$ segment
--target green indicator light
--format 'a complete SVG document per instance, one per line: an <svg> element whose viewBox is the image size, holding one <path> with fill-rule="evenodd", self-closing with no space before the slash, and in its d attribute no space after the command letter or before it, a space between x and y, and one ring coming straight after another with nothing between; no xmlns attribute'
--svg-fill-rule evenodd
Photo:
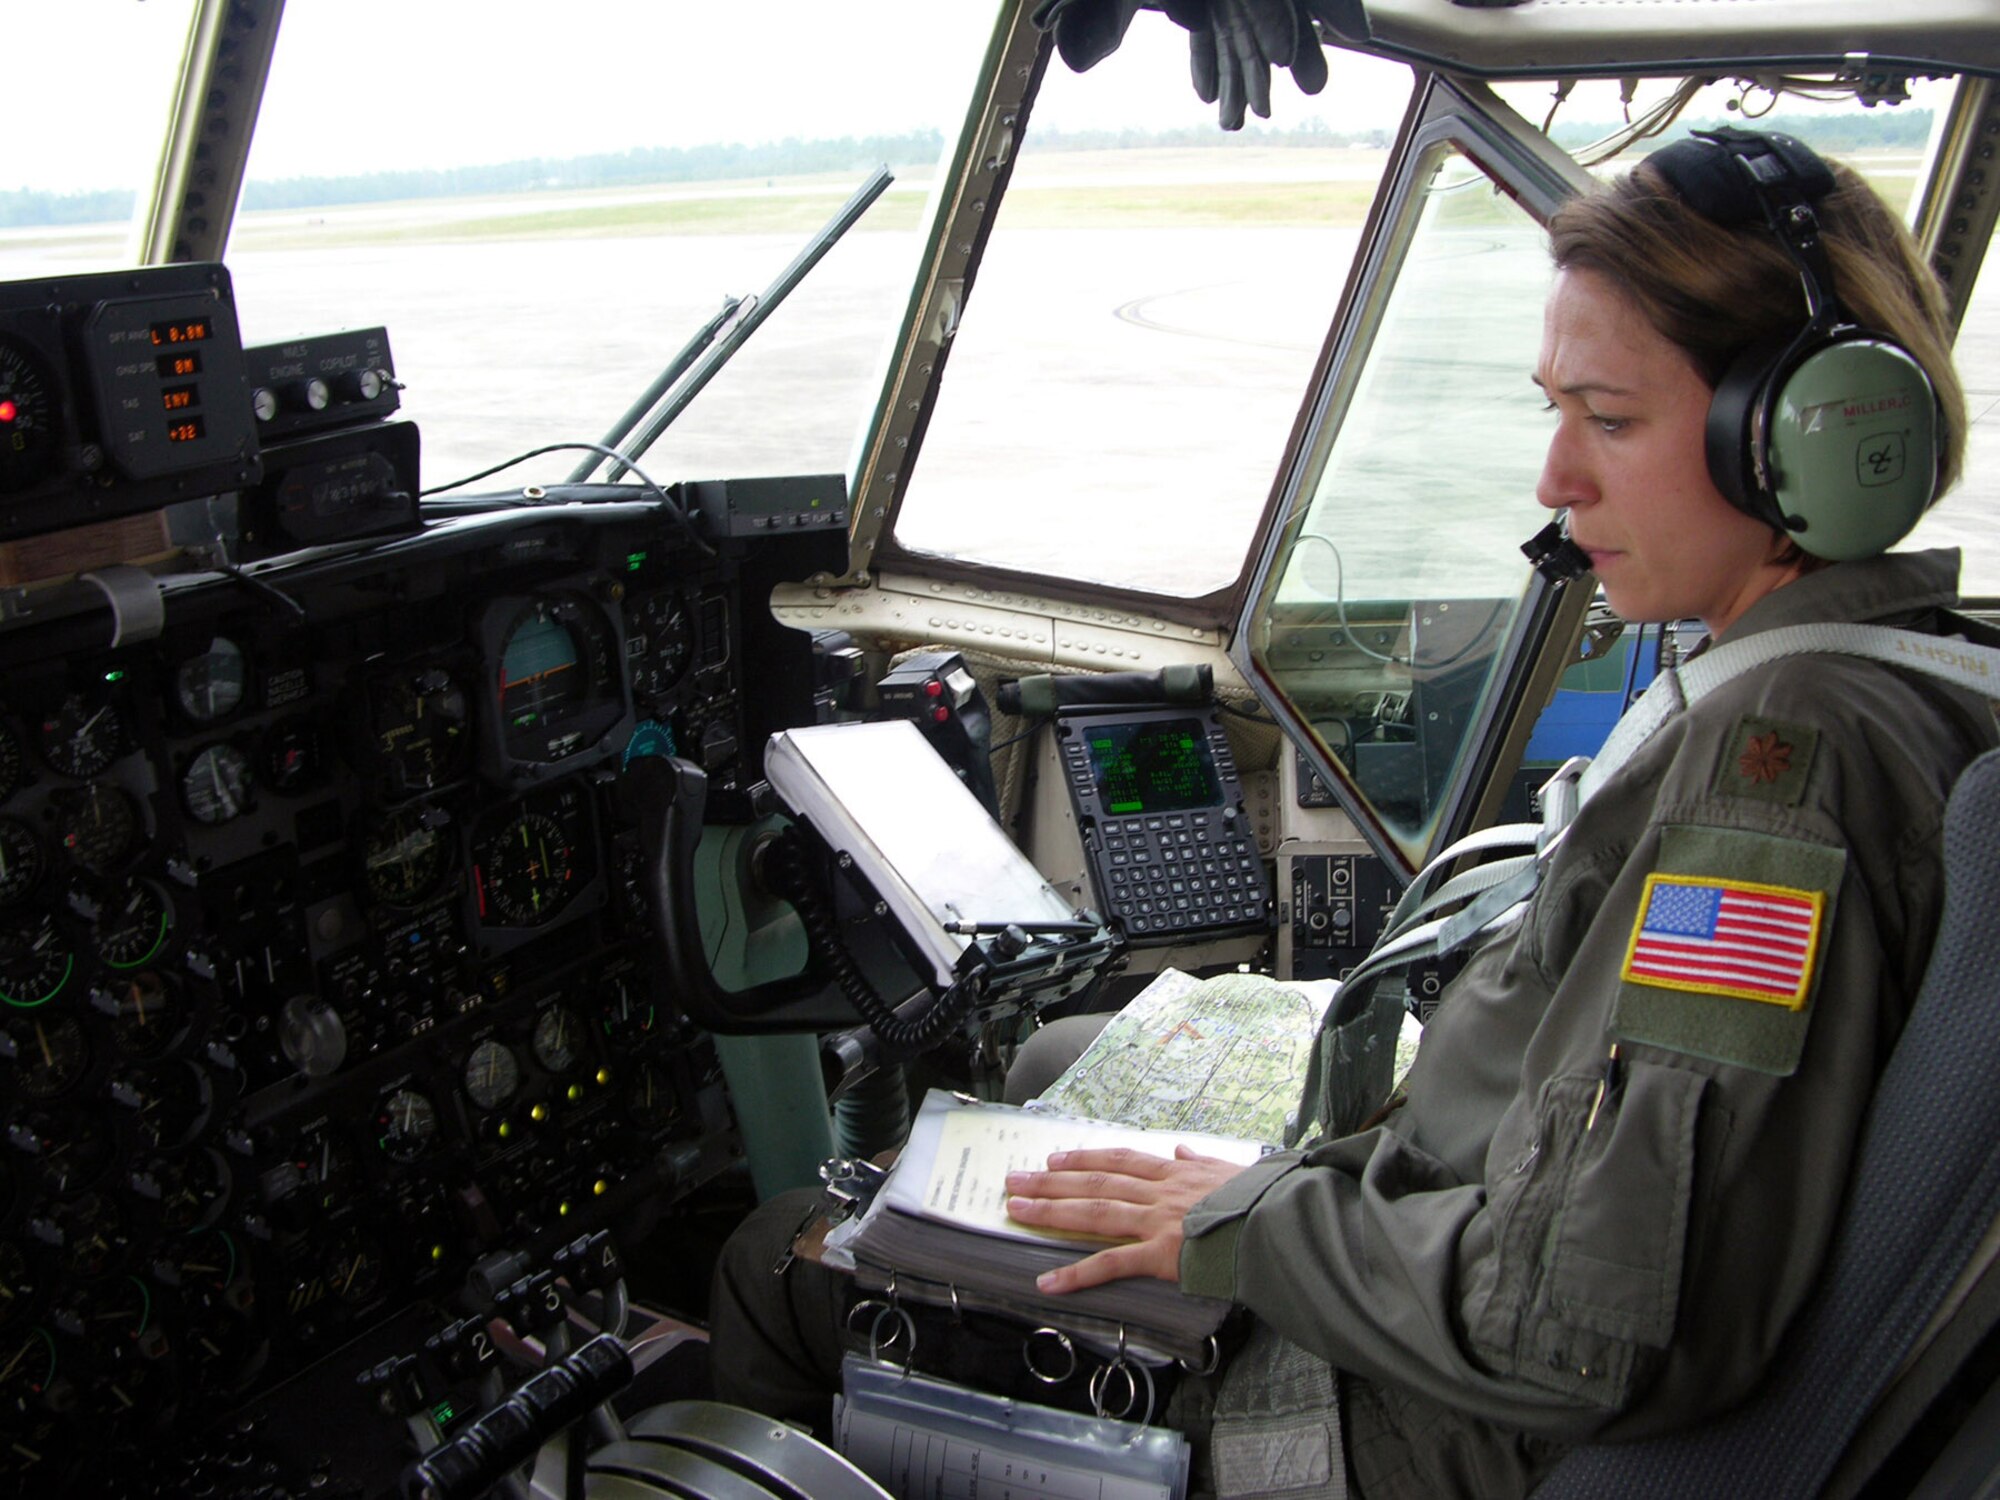
<svg viewBox="0 0 2000 1500"><path fill-rule="evenodd" d="M638 572L648 558L648 553L643 550L628 553L627 564L628 572Z"/></svg>
<svg viewBox="0 0 2000 1500"><path fill-rule="evenodd" d="M456 1413L455 1406L449 1401L440 1403L431 1410L431 1417L434 1422L441 1427L449 1424L455 1419Z"/></svg>
<svg viewBox="0 0 2000 1500"><path fill-rule="evenodd" d="M103 679L106 683L116 683L122 681L125 675L124 669L110 669L105 672Z"/></svg>

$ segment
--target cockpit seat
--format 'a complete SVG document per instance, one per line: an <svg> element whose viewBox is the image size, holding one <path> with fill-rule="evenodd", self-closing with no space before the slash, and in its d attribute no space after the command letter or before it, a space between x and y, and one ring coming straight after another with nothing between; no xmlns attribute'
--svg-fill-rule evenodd
<svg viewBox="0 0 2000 1500"><path fill-rule="evenodd" d="M1848 1203L1818 1296L1789 1333L1765 1387L1744 1405L1700 1430L1646 1442L1578 1449L1536 1490L1537 1500L1648 1500L1652 1497L1751 1495L1768 1500L1851 1494L1878 1477L1875 1471L2000 1319L2000 1272L1990 1268L2000 1212L2000 996L2000 750L1984 754L1962 773L1948 806L1944 842L1946 900L1926 979L1870 1108ZM1969 1463L1988 1484L2000 1465L2000 1433L1975 1411L1937 1465ZM1889 1484L1888 1493L1907 1493L1907 1476ZM1991 1493L1979 1486L1950 1493Z"/></svg>

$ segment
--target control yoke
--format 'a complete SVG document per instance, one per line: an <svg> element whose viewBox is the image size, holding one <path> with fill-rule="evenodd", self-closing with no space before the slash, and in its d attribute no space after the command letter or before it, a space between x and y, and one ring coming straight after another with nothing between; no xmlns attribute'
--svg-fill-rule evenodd
<svg viewBox="0 0 2000 1500"><path fill-rule="evenodd" d="M837 1044L830 1049L829 1084L877 1061L912 1056L993 1021L1050 1004L1088 987L1117 952L1118 939L1093 912L1072 909L1024 856L912 723L892 721L803 727L773 735L764 760L771 790L795 820L766 844L755 866L765 894L782 898L798 913L812 955L802 973L733 991L718 984L703 941L697 906L696 850L702 836L707 781L698 767L665 757L636 757L626 771L644 849L646 894L661 938L666 979L692 1018L720 1033L861 1030L867 1045ZM884 985L910 998L884 999Z"/></svg>

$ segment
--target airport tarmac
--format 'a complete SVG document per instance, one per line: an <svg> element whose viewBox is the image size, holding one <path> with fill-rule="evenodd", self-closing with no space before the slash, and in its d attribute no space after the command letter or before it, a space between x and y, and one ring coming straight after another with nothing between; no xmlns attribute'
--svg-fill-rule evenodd
<svg viewBox="0 0 2000 1500"><path fill-rule="evenodd" d="M1031 228L996 234L948 361L943 395L913 474L903 536L915 547L1184 595L1228 585L1273 488L1358 236L1353 227ZM388 328L409 415L422 430L425 485L443 483L543 443L597 439L726 296L760 292L805 242L796 234L627 234L580 240L533 237L355 244L257 249L259 216L251 216L230 259L246 342L379 324ZM1462 577L1511 550L1540 521L1532 502L1533 463L1547 427L1527 378L1539 332L1525 276L1546 276L1535 254L1475 236L1417 269L1432 282L1408 295L1396 342L1407 394L1379 405L1364 447L1399 457L1401 491L1363 462L1352 473L1367 525L1339 527L1342 564L1369 579L1397 566ZM861 228L841 242L644 461L657 479L845 471L880 386L886 342L903 314L916 250L914 234ZM1972 306L1958 349L1974 421L1968 483L1928 518L1917 540L1967 547L1969 592L2000 591L2000 271ZM81 231L0 234L0 275L34 274L59 261ZM1473 404L1420 378L1425 359L1472 357L1497 400ZM478 489L564 478L579 459L562 453L513 468ZM1430 482L1410 496L1410 454L1438 491L1468 496L1439 519ZM1482 318L1481 298L1515 312Z"/></svg>

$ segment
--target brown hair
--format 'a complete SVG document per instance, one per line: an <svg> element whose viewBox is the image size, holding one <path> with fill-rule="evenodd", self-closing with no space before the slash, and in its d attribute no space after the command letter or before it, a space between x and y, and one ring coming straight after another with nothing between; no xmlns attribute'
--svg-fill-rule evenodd
<svg viewBox="0 0 2000 1500"><path fill-rule="evenodd" d="M1629 296L1655 330L1683 349L1712 388L1738 353L1753 343L1786 336L1803 325L1808 313L1800 274L1774 235L1761 225L1727 229L1690 208L1656 171L1643 164L1604 187L1565 202L1550 219L1551 252L1558 269L1590 269L1607 277ZM1903 345L1927 372L1937 396L1941 421L1938 494L1957 481L1963 459L1966 425L1963 390L1950 355L1951 331L1942 290L1900 219L1853 169L1829 160L1836 184L1816 208L1840 303L1853 322Z"/></svg>

